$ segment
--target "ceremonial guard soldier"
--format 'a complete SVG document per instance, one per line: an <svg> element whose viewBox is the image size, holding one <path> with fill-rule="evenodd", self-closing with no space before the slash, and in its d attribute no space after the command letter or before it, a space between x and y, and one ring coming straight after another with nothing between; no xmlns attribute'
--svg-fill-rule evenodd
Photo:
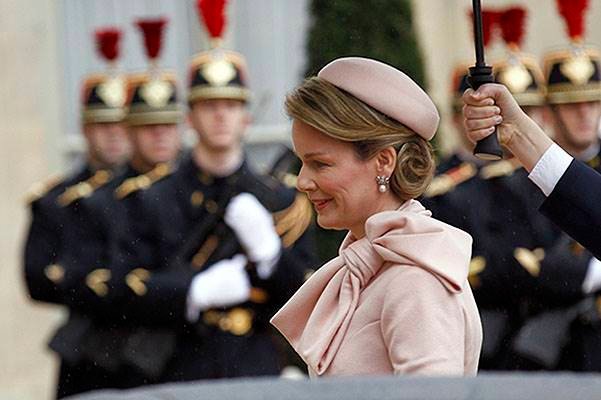
<svg viewBox="0 0 601 400"><path fill-rule="evenodd" d="M436 178L430 192L446 184L453 188L437 199L438 210L444 220L471 233L474 239L470 276L470 280L480 311L484 332L480 369L512 369L521 367L511 350L514 335L520 329L527 314L523 309L525 300L533 283L531 277L515 260L513 253L516 248L533 249L547 245L554 239L553 230L536 211L534 199L530 199L535 193L525 171L519 169L518 163L508 159L471 168L470 174L461 173L460 168L450 170ZM497 81L508 86L518 102L536 117L541 117L545 99L543 77L537 62L518 50L524 34L525 9L514 8L502 11L487 11L490 15L486 20L499 26L510 51L508 57L494 65L495 77ZM459 185L450 185L464 176ZM464 91L467 85L459 90ZM538 118L540 124L543 118Z"/></svg>
<svg viewBox="0 0 601 400"><path fill-rule="evenodd" d="M247 109L250 94L245 60L241 54L218 47L225 21L220 2L199 1L199 10L205 21L215 47L194 57L190 64L188 100L190 124L197 134L198 141L189 157L183 159L178 170L143 192L140 218L146 219L146 229L134 238L127 238L122 243L123 254L140 255L131 259L124 280L130 291L125 307L127 318L137 320L149 327L171 327L177 334L175 346L161 368L160 382L278 374L281 364L268 320L302 283L305 273L316 266L311 240L306 230L311 222L312 214L308 199L274 179L257 175L249 167L244 157L242 138L250 119ZM147 249L153 256L145 258L139 249Z"/></svg>
<svg viewBox="0 0 601 400"><path fill-rule="evenodd" d="M563 233L552 245L537 253L531 249L516 249L515 258L532 276L536 281L535 305L541 312L533 317L521 332L516 342L520 355L544 369L587 371L601 371L601 336L599 332L601 311L596 293L601 289L601 263L581 246ZM571 42L570 48L547 53L544 58L544 68L547 85L547 102L551 110L551 118L555 141L571 155L601 172L600 151L601 146L598 134L598 128L601 121L601 59L599 50L583 46L584 30L585 2L558 1L559 11L566 22ZM543 348L537 344L543 341L548 344Z"/></svg>
<svg viewBox="0 0 601 400"><path fill-rule="evenodd" d="M39 185L30 200L32 211L32 221L25 247L25 278L30 295L35 300L65 305L70 308L69 322L57 332L49 346L57 352L61 359L57 396L61 397L106 384L108 378L92 365L83 361L81 348L74 344L80 341L90 324L90 319L79 310L79 305L71 289L81 280L82 272L74 268L62 258L72 242L73 232L72 215L66 206L75 204L76 200L89 197L99 188L106 184L128 157L130 147L123 124L125 93L124 78L117 71L114 65L118 55L119 29L109 28L96 31L96 39L99 52L112 65L108 72L90 75L83 82L81 119L87 146L84 166L68 178ZM85 253L86 243L82 241L76 245Z"/></svg>
<svg viewBox="0 0 601 400"><path fill-rule="evenodd" d="M490 163L482 168L479 174L486 186L486 198L480 199L487 209L484 217L472 223L484 225L487 239L476 238L483 269L473 281L475 294L483 317L484 328L488 336L484 344L482 367L490 369L520 369L529 368L529 364L517 357L512 350L513 338L530 313L530 298L533 288L533 282L530 276L516 261L514 254L519 249L530 249L539 254L543 248L554 241L559 233L535 210L543 199L527 178L527 172L506 152L504 160ZM520 106L542 126L544 122L545 86L542 71L535 59L520 50L525 33L526 9L519 7L513 7L498 12L497 20L508 51L506 57L493 63L495 80L507 86Z"/></svg>
<svg viewBox="0 0 601 400"><path fill-rule="evenodd" d="M71 218L65 248L59 256L61 263L76 271L79 277L69 288L71 302L70 306L86 316L90 323L85 330L81 329L83 336L80 342L73 343L73 347L79 348L85 363L90 363L107 378L102 384L98 383L87 389L104 387L127 388L142 385L156 377L154 359L148 357L144 350L148 345L168 347L168 341L161 342L165 335L152 334L138 327L135 321L126 320L122 311L124 287L120 266L129 255L118 252L118 245L123 237L138 231L145 220L139 218L139 193L169 174L179 153L181 142L178 126L183 117L177 96L177 83L174 74L159 69L157 61L161 48L161 39L166 19L137 21L137 25L144 35L145 47L151 66L147 72L130 75L127 80L127 113L125 121L132 147L131 158L123 170L89 196L73 198L64 203ZM136 254L145 254L146 248L136 248Z"/></svg>

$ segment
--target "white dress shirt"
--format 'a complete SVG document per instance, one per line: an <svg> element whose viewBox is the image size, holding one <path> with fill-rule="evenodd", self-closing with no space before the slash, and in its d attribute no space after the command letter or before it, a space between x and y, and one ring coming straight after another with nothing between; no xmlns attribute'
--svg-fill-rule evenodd
<svg viewBox="0 0 601 400"><path fill-rule="evenodd" d="M543 192L548 197L571 163L573 159L568 153L555 143L553 143L543 155L529 174L529 179L533 181Z"/></svg>

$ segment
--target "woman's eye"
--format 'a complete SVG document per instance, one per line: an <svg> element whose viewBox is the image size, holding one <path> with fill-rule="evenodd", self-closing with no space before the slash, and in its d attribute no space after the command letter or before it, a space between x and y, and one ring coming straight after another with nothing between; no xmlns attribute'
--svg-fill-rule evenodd
<svg viewBox="0 0 601 400"><path fill-rule="evenodd" d="M329 164L319 161L314 161L313 163L316 168L324 168L329 166Z"/></svg>

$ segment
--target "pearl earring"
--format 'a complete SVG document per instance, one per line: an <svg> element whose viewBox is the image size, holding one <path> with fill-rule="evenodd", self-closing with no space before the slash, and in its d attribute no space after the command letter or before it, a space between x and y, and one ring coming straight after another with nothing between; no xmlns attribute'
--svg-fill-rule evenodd
<svg viewBox="0 0 601 400"><path fill-rule="evenodd" d="M385 176L376 176L376 181L378 185L378 189L380 193L383 193L387 191L389 186L389 182L390 178Z"/></svg>

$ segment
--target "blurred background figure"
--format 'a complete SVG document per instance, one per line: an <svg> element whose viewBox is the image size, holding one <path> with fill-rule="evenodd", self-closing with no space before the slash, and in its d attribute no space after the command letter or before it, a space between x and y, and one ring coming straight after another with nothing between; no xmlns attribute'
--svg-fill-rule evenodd
<svg viewBox="0 0 601 400"><path fill-rule="evenodd" d="M533 189L525 171L512 158L512 154L505 152L506 159L488 164L479 173L485 184L490 197L480 200L488 210L484 234L486 238L477 240L483 268L472 281L483 317L483 322L488 335L483 350L483 369L522 369L526 367L514 354L513 345L514 337L530 314L529 297L532 293L533 282L513 256L516 248L533 249L548 245L556 236L556 232L551 226L537 211L537 206L542 200ZM495 21L505 45L505 56L493 63L495 80L507 86L517 102L536 118L539 123L543 123L545 96L545 85L541 69L534 57L522 52L521 48L526 36L527 10L521 6L497 10Z"/></svg>
<svg viewBox="0 0 601 400"><path fill-rule="evenodd" d="M134 321L145 328L145 348L150 357L138 366L148 370L148 383L154 383L268 375L277 375L283 366L278 346L267 320L301 284L306 272L316 267L310 233L306 230L311 223L312 213L307 198L284 186L273 178L255 174L247 163L243 148L243 138L250 121L248 106L250 95L246 62L242 55L221 47L225 18L224 2L198 1L198 11L212 38L212 49L198 54L191 59L188 77L188 121L197 134L197 141L191 152L183 158L178 169L141 192L132 224L141 228L130 232L120 243L124 261L121 276L128 289L122 310L128 321ZM139 358L138 352L131 350L131 359Z"/></svg>
<svg viewBox="0 0 601 400"><path fill-rule="evenodd" d="M71 309L86 317L87 324L68 324L61 340L62 347L76 349L80 359L69 372L70 389L59 390L59 396L100 388L128 388L147 383L152 375L138 365L149 358L144 346L159 346L163 344L148 332L141 338L136 323L125 318L122 301L125 284L120 284L120 266L126 256L117 252L120 241L132 239L130 233L143 223L137 205L138 191L146 189L169 173L180 150L180 135L178 125L183 115L178 101L175 75L158 69L162 32L166 22L162 19L140 20L136 24L142 32L150 66L148 72L130 75L127 79L127 112L125 123L132 146L131 158L123 169L110 177L106 184L87 196L76 199L65 205L69 212L65 247L59 255L59 262L76 272L68 288ZM143 254L148 249L141 249L137 254Z"/></svg>
<svg viewBox="0 0 601 400"><path fill-rule="evenodd" d="M59 329L50 343L50 348L56 352L62 360L58 381L57 396L61 397L88 389L105 386L119 378L115 375L107 376L86 359L82 343L92 322L92 316L86 312L88 304L76 295L74 288L85 283L80 280L88 273L77 264L77 251L93 257L99 252L90 253L89 249L77 234L78 202L93 195L96 190L107 184L129 156L130 147L123 121L125 114L125 78L116 68L121 32L113 27L96 31L96 47L109 64L108 71L87 77L82 86L81 122L87 148L84 164L63 180L45 183L38 187L30 200L32 219L24 251L24 272L29 294L34 300L64 305L70 309L69 321ZM86 229L95 229L93 224Z"/></svg>
<svg viewBox="0 0 601 400"><path fill-rule="evenodd" d="M601 336L599 332L601 310L598 308L597 293L601 287L601 262L562 232L553 243L542 251L517 249L514 254L520 265L534 277L536 285L534 304L541 312L534 316L518 337L516 344L521 356L540 367L554 370L601 371ZM547 101L551 111L549 120L554 132L553 139L571 155L595 169L601 171L598 129L601 117L601 59L598 49L584 46L585 31L588 2L559 0L557 4L558 11L566 23L566 30L570 40L570 47L546 53L543 60L547 89ZM542 349L534 343L542 340L549 344ZM540 191L531 190L542 196Z"/></svg>

